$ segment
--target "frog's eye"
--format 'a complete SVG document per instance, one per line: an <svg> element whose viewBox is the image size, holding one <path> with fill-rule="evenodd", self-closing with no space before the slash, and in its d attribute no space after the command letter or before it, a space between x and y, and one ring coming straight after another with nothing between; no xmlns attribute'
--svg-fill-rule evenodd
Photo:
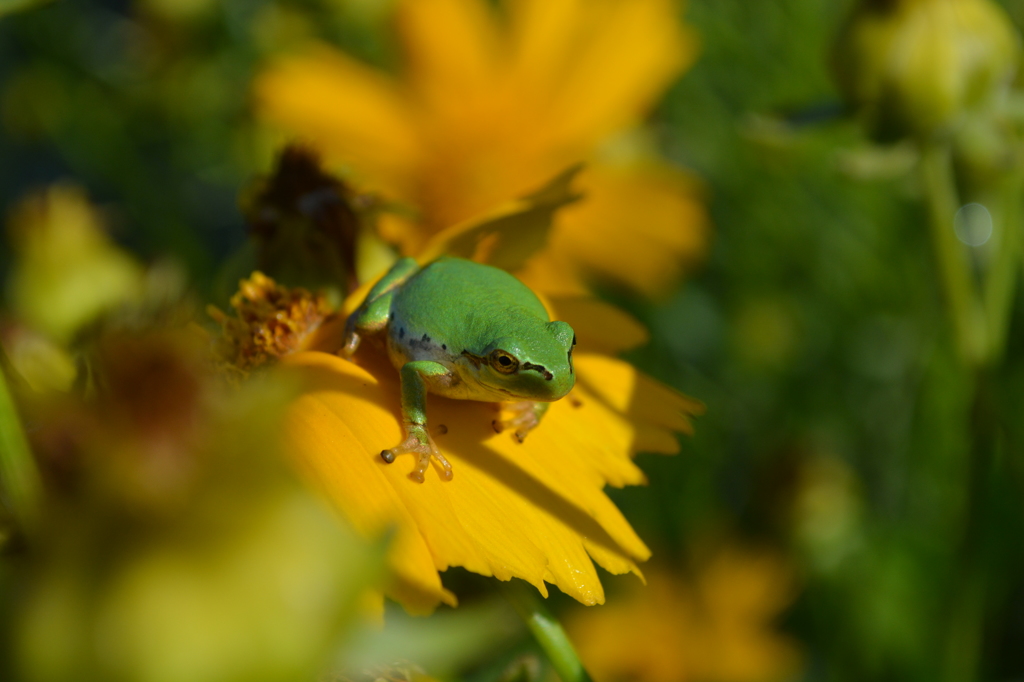
<svg viewBox="0 0 1024 682"><path fill-rule="evenodd" d="M518 360L510 354L500 349L496 349L491 353L489 358L491 366L497 371L504 374L510 374L514 373L518 370L519 364Z"/></svg>

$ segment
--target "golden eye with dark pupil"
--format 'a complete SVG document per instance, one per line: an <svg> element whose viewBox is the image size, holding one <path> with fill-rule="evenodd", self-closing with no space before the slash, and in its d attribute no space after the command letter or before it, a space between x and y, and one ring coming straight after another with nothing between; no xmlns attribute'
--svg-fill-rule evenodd
<svg viewBox="0 0 1024 682"><path fill-rule="evenodd" d="M506 374L511 374L517 371L519 365L518 361L515 357L504 351L498 350L494 350L490 357L492 367L499 372Z"/></svg>

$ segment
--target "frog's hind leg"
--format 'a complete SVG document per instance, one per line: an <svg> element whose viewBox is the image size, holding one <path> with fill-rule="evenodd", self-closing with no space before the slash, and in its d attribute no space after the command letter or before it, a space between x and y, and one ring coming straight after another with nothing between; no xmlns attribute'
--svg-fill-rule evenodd
<svg viewBox="0 0 1024 682"><path fill-rule="evenodd" d="M550 402L526 401L511 403L504 403L500 405L501 409L512 413L509 418L492 420L492 426L497 434L509 429L513 429L513 437L520 443L524 442L526 435L538 425L550 406Z"/></svg>
<svg viewBox="0 0 1024 682"><path fill-rule="evenodd" d="M387 325L393 290L419 271L420 267L414 258L403 258L398 260L384 276L373 286L360 306L347 318L344 339L340 353L345 357L351 357L356 351L363 335L381 332Z"/></svg>

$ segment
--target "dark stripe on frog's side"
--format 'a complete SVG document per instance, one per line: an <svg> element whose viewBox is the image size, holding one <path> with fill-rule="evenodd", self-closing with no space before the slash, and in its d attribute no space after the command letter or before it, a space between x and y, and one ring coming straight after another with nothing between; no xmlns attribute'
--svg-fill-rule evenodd
<svg viewBox="0 0 1024 682"><path fill-rule="evenodd" d="M527 370L533 370L538 372L544 376L545 380L550 381L553 379L553 374L549 371L543 366L528 362L527 362L522 365L522 369Z"/></svg>

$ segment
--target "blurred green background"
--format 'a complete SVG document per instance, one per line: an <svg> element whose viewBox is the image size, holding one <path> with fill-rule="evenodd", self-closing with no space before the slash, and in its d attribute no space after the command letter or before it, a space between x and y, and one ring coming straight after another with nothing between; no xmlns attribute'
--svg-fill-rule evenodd
<svg viewBox="0 0 1024 682"><path fill-rule="evenodd" d="M700 58L660 103L651 123L663 153L703 178L715 231L707 263L669 299L649 304L607 292L652 329L651 344L629 356L641 369L707 403L708 411L678 457L641 456L650 486L612 491L613 497L658 558L685 566L695 546L717 536L782 547L795 563L800 594L778 623L805 648L801 680L1024 680L1024 316L1024 302L1015 302L1006 360L986 378L986 402L975 401L972 375L958 362L946 319L919 192L904 148L876 148L843 112L829 68L829 50L849 3L826 0L690 0L684 15L701 37ZM236 199L242 186L269 168L275 148L251 121L250 82L262 60L301 38L315 34L378 66L393 66L395 56L387 35L387 2L328 0L57 0L0 18L0 209L7 210L30 191L67 179L81 184L106 212L116 240L148 260L170 258L182 264L199 296L223 305L217 270L244 242L245 230ZM1024 1L1002 3L1019 27L1024 25ZM999 436L978 445L978 423ZM628 578L609 578L610 602ZM2 249L0 266L7 275L10 249Z"/></svg>

